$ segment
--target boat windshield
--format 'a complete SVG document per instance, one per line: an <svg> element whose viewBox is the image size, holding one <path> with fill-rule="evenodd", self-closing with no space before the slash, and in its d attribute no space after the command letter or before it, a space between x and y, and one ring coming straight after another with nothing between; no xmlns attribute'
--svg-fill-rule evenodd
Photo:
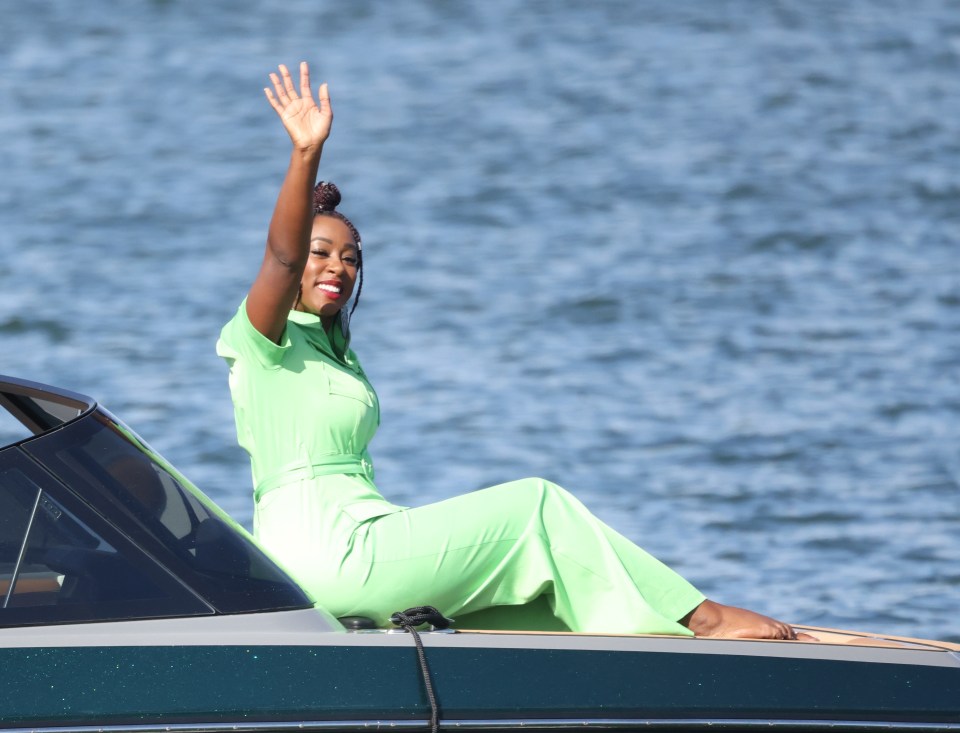
<svg viewBox="0 0 960 733"><path fill-rule="evenodd" d="M6 457L2 463L17 467L18 474L34 470L23 463L27 456L48 471L48 478L36 477L41 484L53 474L63 486L47 486L33 501L30 488L20 502L11 481L0 482L0 491L11 506L24 504L24 519L50 514L54 494L67 490L78 504L77 511L93 511L90 522L107 524L98 531L111 536L114 531L122 545L128 538L144 556L162 564L165 577L175 577L220 614L310 607L314 603L259 547L249 534L123 423L86 396L23 380L0 377L0 453ZM23 526L11 516L0 516L0 550L0 566L14 568L23 564L24 551L46 535L33 521ZM81 570L91 575L85 585L104 584L101 561L99 571L89 563ZM62 506L54 513L59 517L68 515ZM77 547L73 558L87 556ZM164 585L162 577L149 582ZM57 528L68 524L60 518ZM101 541L103 552L110 542Z"/></svg>
<svg viewBox="0 0 960 733"><path fill-rule="evenodd" d="M75 493L91 503L134 542L159 561L221 613L238 613L259 610L310 607L312 601L259 547L248 533L125 425L100 406L90 414L43 437L22 444L22 449L45 466Z"/></svg>

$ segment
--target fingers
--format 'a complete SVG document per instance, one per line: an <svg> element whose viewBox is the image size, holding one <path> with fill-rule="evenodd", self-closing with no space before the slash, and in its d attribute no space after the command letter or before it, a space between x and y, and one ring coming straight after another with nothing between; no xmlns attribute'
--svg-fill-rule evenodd
<svg viewBox="0 0 960 733"><path fill-rule="evenodd" d="M267 89L268 97L273 105L275 100L274 108L279 110L278 107L281 109L289 104L290 100L283 85L279 77L276 73L271 73L269 77L273 85L273 92Z"/></svg>
<svg viewBox="0 0 960 733"><path fill-rule="evenodd" d="M307 62L303 61L300 64L300 96L308 99L311 95L311 91L309 72L309 68Z"/></svg>
<svg viewBox="0 0 960 733"><path fill-rule="evenodd" d="M273 93L269 88L265 87L264 92L270 105L278 114L282 113L283 108L276 98Z"/></svg>
<svg viewBox="0 0 960 733"><path fill-rule="evenodd" d="M294 86L289 70L285 65L279 65L280 76L276 73L270 73L269 77L273 85L273 93L266 89L268 98L276 110L277 106L274 101L279 102L279 107L284 107L290 104L291 101L299 98ZM305 63L301 65L301 79L304 72Z"/></svg>
<svg viewBox="0 0 960 733"><path fill-rule="evenodd" d="M282 77L285 91L291 99L295 99L299 98L293 83L291 75L288 69L285 65L281 64L279 67Z"/></svg>
<svg viewBox="0 0 960 733"><path fill-rule="evenodd" d="M327 83L322 83L318 89L318 105L322 112L333 115L330 103L329 92Z"/></svg>

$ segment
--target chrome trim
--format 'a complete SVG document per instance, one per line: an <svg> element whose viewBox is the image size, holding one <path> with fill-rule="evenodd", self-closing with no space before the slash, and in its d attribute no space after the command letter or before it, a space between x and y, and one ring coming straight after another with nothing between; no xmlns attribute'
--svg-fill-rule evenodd
<svg viewBox="0 0 960 733"><path fill-rule="evenodd" d="M750 728L784 730L897 731L960 731L960 722L933 723L901 721L805 720L698 718L662 718L605 719L566 718L562 719L485 719L440 721L441 730L542 730L571 729L618 730L644 728L650 730L708 729L719 730ZM5 733L259 733L297 731L369 731L376 730L419 731L429 729L429 720L332 720L328 721L283 721L248 723L209 723L88 726L44 726L29 728L0 728Z"/></svg>
<svg viewBox="0 0 960 733"><path fill-rule="evenodd" d="M24 557L28 546L30 535L43 494L43 489L37 486L37 494L35 500L28 522L22 543L10 581L8 589L2 605L3 610L7 608L14 592Z"/></svg>

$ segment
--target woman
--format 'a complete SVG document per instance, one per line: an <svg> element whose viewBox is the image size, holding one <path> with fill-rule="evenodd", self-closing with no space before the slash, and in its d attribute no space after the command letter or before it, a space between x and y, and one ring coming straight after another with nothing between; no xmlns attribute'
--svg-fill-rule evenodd
<svg viewBox="0 0 960 733"><path fill-rule="evenodd" d="M712 602L674 572L599 521L568 492L542 479L525 479L411 510L388 503L376 489L367 446L380 421L377 398L349 345L347 304L355 290L359 299L362 277L361 238L351 222L335 210L340 195L330 183L314 186L323 147L331 129L332 113L326 83L318 88L319 105L312 96L307 63L301 63L298 91L286 67L280 66L264 93L290 136L294 148L270 224L263 264L238 312L222 331L217 351L229 364L239 443L250 453L255 487L255 534L268 550L330 611L338 616L362 615L386 626L391 612L427 603L456 618L482 610L546 602L552 615L567 628L577 631L796 639L792 627L753 612Z"/></svg>

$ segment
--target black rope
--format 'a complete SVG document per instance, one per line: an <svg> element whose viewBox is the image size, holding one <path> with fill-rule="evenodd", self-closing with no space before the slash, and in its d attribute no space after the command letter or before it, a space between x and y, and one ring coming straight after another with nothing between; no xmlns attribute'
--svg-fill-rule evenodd
<svg viewBox="0 0 960 733"><path fill-rule="evenodd" d="M428 622L435 629L447 629L452 620L446 618L436 609L430 606L421 606L394 613L390 619L394 624L400 626L412 634L416 647L421 671L427 696L431 708L430 725L431 733L437 733L439 729L439 711L421 638L415 627Z"/></svg>
<svg viewBox="0 0 960 733"><path fill-rule="evenodd" d="M435 608L431 606L421 606L407 609L402 612L397 612L391 616L391 620L394 624L402 626L405 624L398 619L403 619L414 626L418 626L427 623L431 625L434 629L440 630L447 629L454 620L445 617Z"/></svg>

